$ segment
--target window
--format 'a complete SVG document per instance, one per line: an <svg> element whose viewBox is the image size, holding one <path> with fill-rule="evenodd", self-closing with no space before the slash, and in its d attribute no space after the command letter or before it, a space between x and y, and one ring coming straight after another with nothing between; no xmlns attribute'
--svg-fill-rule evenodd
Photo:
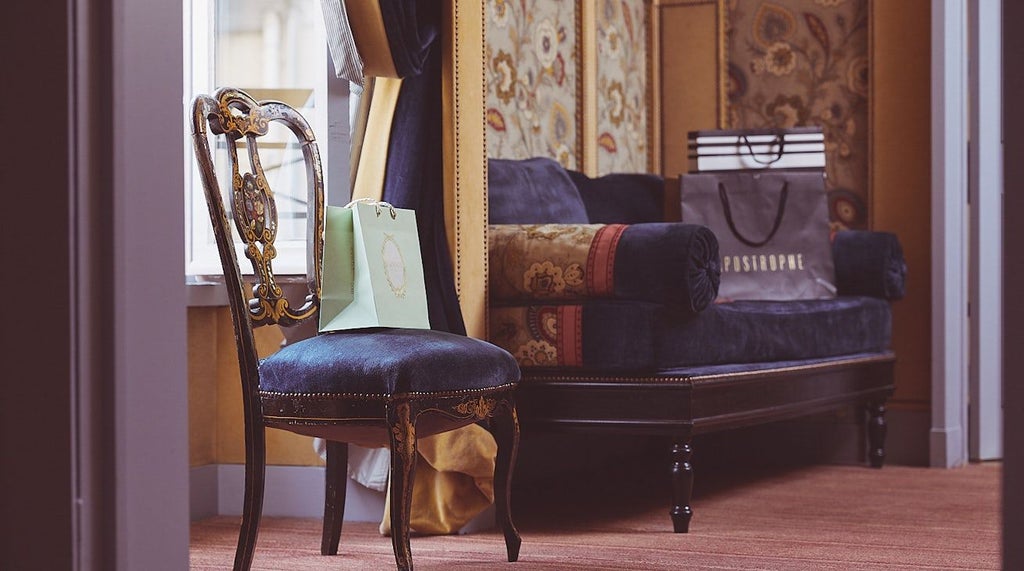
<svg viewBox="0 0 1024 571"><path fill-rule="evenodd" d="M319 0L186 0L184 13L185 105L190 107L192 98L199 93L211 94L219 88L227 86L240 88L259 100L274 99L283 101L298 109L309 122L317 135L326 177L329 171L327 146L328 104L328 59L324 28ZM301 152L292 134L283 126L272 123L270 135L261 144L261 158L267 179L277 198L279 219L278 253L274 266L278 274L304 274L306 270L305 241L307 192ZM185 143L186 163L186 276L217 275L222 273L200 179L190 141ZM219 180L222 186L231 179L223 140L211 141ZM242 259L242 273L251 273L252 269ZM239 166L244 171L248 166L244 159ZM225 205L230 209L229 198L225 196Z"/></svg>

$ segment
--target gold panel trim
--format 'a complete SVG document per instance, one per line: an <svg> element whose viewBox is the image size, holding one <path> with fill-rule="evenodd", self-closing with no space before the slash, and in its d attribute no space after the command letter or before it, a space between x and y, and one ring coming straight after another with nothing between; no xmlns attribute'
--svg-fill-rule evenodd
<svg viewBox="0 0 1024 571"><path fill-rule="evenodd" d="M646 60L647 78L645 98L647 103L647 127L646 131L648 154L647 164L648 172L655 173L661 171L661 150L659 142L660 122L655 119L660 118L660 103L655 94L659 93L660 85L659 71L656 67L656 47L658 43L655 34L658 29L658 11L655 7L657 0L644 0L646 23Z"/></svg>
<svg viewBox="0 0 1024 571"><path fill-rule="evenodd" d="M576 116L577 120L577 145L576 154L579 164L578 169L591 177L597 176L598 168L597 124L598 120L597 57L596 0L581 0L576 7L576 52L578 65L577 76Z"/></svg>
<svg viewBox="0 0 1024 571"><path fill-rule="evenodd" d="M470 2L445 2L444 58L442 68L443 132L446 225L452 260L455 285L468 335L477 338L487 338L486 308L487 302L487 219L486 110L485 6L483 1L473 8Z"/></svg>
<svg viewBox="0 0 1024 571"><path fill-rule="evenodd" d="M664 62L667 55L664 45L665 37L662 31L665 19L665 11L690 7L713 6L715 15L715 86L714 100L717 128L728 128L728 67L729 59L727 37L727 10L724 0L652 0L649 35L650 47L649 52L651 73L649 80L651 87L651 109L655 119L649 122L649 131L651 135L651 162L654 172L660 172L667 176L677 176L679 172L666 172L668 159L665 145L668 137L677 142L681 140L685 142L686 133L666 133L665 122L665 111L677 102L665 101Z"/></svg>

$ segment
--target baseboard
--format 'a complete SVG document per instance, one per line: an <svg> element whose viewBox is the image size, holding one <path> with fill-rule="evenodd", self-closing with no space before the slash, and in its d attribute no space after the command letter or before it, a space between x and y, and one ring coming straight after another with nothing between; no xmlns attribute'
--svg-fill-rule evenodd
<svg viewBox="0 0 1024 571"><path fill-rule="evenodd" d="M930 459L930 466L935 467L949 468L960 466L966 463L968 459L966 437L962 427L954 427L949 429L931 429L929 438L931 454Z"/></svg>
<svg viewBox="0 0 1024 571"><path fill-rule="evenodd" d="M218 515L218 465L210 464L191 468L189 477L190 515L192 521Z"/></svg>
<svg viewBox="0 0 1024 571"><path fill-rule="evenodd" d="M263 515L283 517L322 517L324 496L324 467L267 466ZM216 515L241 515L244 491L244 465L220 464L192 468L190 474L190 513L193 520ZM345 521L357 521L380 522L384 509L384 493L372 490L348 479L346 494Z"/></svg>

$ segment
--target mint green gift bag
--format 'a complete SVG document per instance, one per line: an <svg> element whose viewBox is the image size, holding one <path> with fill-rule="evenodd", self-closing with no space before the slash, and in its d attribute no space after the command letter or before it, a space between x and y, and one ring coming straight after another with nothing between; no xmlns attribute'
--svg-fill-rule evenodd
<svg viewBox="0 0 1024 571"><path fill-rule="evenodd" d="M396 208L385 202L353 201L347 207L326 207L319 332L338 330L377 327L429 329L424 277L414 210Z"/></svg>

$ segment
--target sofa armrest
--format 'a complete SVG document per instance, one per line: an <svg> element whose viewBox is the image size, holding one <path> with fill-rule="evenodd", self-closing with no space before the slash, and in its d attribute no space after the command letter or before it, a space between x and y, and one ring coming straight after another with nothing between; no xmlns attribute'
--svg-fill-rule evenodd
<svg viewBox="0 0 1024 571"><path fill-rule="evenodd" d="M906 266L901 245L895 234L883 232L863 231L841 231L836 233L833 242L833 254L835 267L837 291L841 295L861 295L893 300L901 299L905 295Z"/></svg>
<svg viewBox="0 0 1024 571"><path fill-rule="evenodd" d="M718 243L713 233L704 226L679 223L643 223L634 225L601 224L491 225L489 235L489 282L491 299L500 302L531 300L548 302L558 300L597 298L610 298L653 302L698 312L706 308L717 296L720 275Z"/></svg>

